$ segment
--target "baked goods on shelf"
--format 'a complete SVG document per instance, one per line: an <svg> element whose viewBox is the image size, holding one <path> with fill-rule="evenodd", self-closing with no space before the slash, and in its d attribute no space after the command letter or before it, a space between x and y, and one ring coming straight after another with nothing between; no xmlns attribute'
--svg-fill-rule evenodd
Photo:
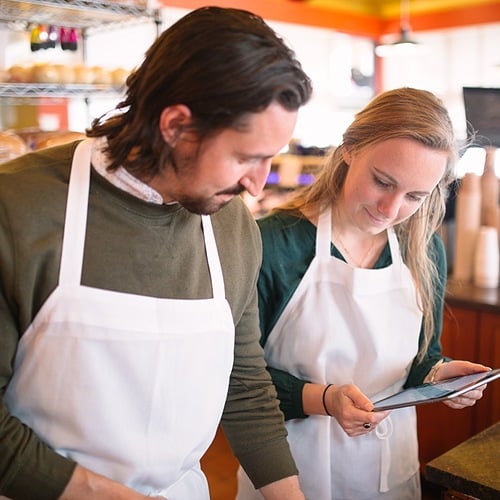
<svg viewBox="0 0 500 500"><path fill-rule="evenodd" d="M116 87L122 87L129 73L127 69L121 67L113 68L108 68L100 66L89 66L81 64L72 66L71 65L46 63L36 63L27 65L17 64L13 65L0 73L0 81L11 83L30 83L53 84L91 84L106 85Z"/></svg>
<svg viewBox="0 0 500 500"><path fill-rule="evenodd" d="M0 163L7 161L28 152L28 147L25 141L18 135L12 131L0 131Z"/></svg>
<svg viewBox="0 0 500 500"><path fill-rule="evenodd" d="M62 144L85 138L85 134L75 131L67 130L45 131L35 127L16 130L15 132L25 143L30 150L37 150Z"/></svg>

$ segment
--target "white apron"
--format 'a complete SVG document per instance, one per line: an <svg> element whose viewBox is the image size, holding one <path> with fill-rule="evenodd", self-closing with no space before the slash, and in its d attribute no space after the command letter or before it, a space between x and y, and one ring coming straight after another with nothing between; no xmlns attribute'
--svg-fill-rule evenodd
<svg viewBox="0 0 500 500"><path fill-rule="evenodd" d="M84 250L89 189L91 140L78 145L74 156L69 187L59 283L22 337L16 358L14 375L8 386L5 399L8 408L60 454L73 459L85 467L150 496L161 495L171 500L209 499L207 480L200 468L199 460L212 441L224 406L233 361L234 327L230 308L225 298L223 278L210 219L203 215L202 220L207 257L212 281L213 298L204 300L179 300L155 298L91 288L80 285Z"/></svg>
<svg viewBox="0 0 500 500"><path fill-rule="evenodd" d="M330 255L331 235L331 210L327 209L319 218L316 243L316 254L298 287L272 331L265 346L266 359L269 365L315 383L356 384L372 401L384 397L401 389L407 377L409 366L416 355L422 316L417 304L415 287L410 272L401 259L398 242L393 230L387 231L393 264L383 269L357 269ZM308 500L355 500L379 498L419 499L419 483L413 480L395 495L386 492L405 482L419 471L415 408L394 410L372 433L354 438L347 436L334 418L316 415L287 422L290 445L299 470L299 481ZM240 468L240 499L259 498Z"/></svg>

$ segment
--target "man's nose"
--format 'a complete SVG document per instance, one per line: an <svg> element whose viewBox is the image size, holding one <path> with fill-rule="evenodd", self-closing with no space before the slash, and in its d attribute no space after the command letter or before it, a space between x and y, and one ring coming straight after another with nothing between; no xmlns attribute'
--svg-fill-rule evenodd
<svg viewBox="0 0 500 500"><path fill-rule="evenodd" d="M261 161L258 165L253 166L245 175L245 176L241 178L240 183L251 196L257 196L261 192L265 185L271 168L271 159L266 159Z"/></svg>

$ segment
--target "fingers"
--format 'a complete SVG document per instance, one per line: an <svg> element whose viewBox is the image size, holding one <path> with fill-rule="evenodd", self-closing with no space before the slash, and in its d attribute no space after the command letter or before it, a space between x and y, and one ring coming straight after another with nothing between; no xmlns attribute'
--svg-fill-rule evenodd
<svg viewBox="0 0 500 500"><path fill-rule="evenodd" d="M356 386L352 384L348 384L341 387L343 396L348 399L353 406L364 411L369 412L373 409L373 404L369 398Z"/></svg>
<svg viewBox="0 0 500 500"><path fill-rule="evenodd" d="M452 360L452 361L445 363L441 366L437 375L436 376L436 381L442 380L462 375L472 374L478 372L488 371L492 369L484 365L479 364L461 360Z"/></svg>
<svg viewBox="0 0 500 500"><path fill-rule="evenodd" d="M484 391L487 386L485 385L465 393L461 396L465 399L479 400L482 396Z"/></svg>
<svg viewBox="0 0 500 500"><path fill-rule="evenodd" d="M476 400L473 400L461 397L458 397L444 402L445 404L451 408L456 409L461 409L466 407L473 406L476 402Z"/></svg>
<svg viewBox="0 0 500 500"><path fill-rule="evenodd" d="M445 404L450 407L455 409L459 409L474 405L482 396L486 385L484 385L452 399L445 401Z"/></svg>
<svg viewBox="0 0 500 500"><path fill-rule="evenodd" d="M356 386L352 384L347 384L342 386L334 386L328 391L329 405L337 421L347 435L353 437L364 435L369 433L376 429L378 423L389 415L391 411L379 412L372 412L373 404L367 396Z"/></svg>
<svg viewBox="0 0 500 500"><path fill-rule="evenodd" d="M376 426L371 424L367 422L359 423L361 422L357 422L350 425L343 427L344 432L350 437L356 437L368 434L374 430L375 430Z"/></svg>
<svg viewBox="0 0 500 500"><path fill-rule="evenodd" d="M359 436L366 435L374 431L377 427L377 423L373 423L365 421L366 422L359 423L359 422L353 425L353 427L348 435L351 437L355 437Z"/></svg>
<svg viewBox="0 0 500 500"><path fill-rule="evenodd" d="M349 421L345 421L343 425L341 422L342 429L351 437L355 437L368 434L375 430L380 422L386 418L390 413L390 411L380 412L366 412L358 410Z"/></svg>

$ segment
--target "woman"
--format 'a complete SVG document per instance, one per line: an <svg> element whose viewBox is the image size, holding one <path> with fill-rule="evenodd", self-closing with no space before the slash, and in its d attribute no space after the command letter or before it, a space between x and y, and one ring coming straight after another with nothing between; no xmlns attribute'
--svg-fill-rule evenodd
<svg viewBox="0 0 500 500"><path fill-rule="evenodd" d="M343 136L343 144L333 150L317 179L276 211L259 221L264 247L263 264L259 280L259 300L262 334L262 343L287 423L289 440L300 471L299 480L308 500L349 499L420 499L420 487L415 407L372 413L373 402L413 385L489 369L483 365L462 361L442 361L440 341L446 274L445 249L436 232L443 217L447 186L451 179L456 155L452 125L446 109L432 93L404 87L381 94L359 112ZM484 387L445 403L456 409L474 404L481 396ZM253 498L255 494L241 470L239 499Z"/></svg>

